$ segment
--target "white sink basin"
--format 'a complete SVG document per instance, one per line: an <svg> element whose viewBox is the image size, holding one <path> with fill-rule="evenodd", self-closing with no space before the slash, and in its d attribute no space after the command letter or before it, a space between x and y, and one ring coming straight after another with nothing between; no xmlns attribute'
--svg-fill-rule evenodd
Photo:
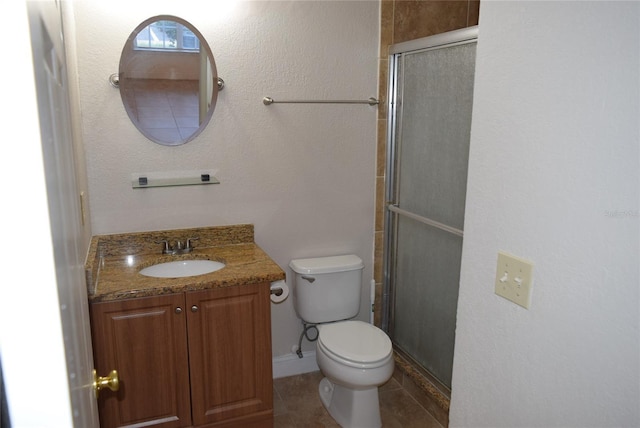
<svg viewBox="0 0 640 428"><path fill-rule="evenodd" d="M194 276L201 275L217 271L225 267L225 264L220 262L208 260L181 260L162 263L150 266L139 271L139 273L145 276L161 278L173 278Z"/></svg>

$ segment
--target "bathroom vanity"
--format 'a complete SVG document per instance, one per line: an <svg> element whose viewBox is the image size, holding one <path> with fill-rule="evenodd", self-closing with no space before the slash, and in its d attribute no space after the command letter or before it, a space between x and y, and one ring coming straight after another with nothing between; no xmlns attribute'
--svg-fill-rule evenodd
<svg viewBox="0 0 640 428"><path fill-rule="evenodd" d="M98 400L102 428L125 426L198 427L273 427L273 413L270 308L270 283L284 279L285 273L253 241L253 225L233 226L99 236L93 238L86 267L89 292L94 361L98 374L103 376L114 369L118 371L119 387L117 391L101 389ZM224 263L225 267L214 272L177 278L147 277L138 272L145 267L175 260L214 260ZM184 240L197 237L193 250L187 254L163 255L161 241Z"/></svg>

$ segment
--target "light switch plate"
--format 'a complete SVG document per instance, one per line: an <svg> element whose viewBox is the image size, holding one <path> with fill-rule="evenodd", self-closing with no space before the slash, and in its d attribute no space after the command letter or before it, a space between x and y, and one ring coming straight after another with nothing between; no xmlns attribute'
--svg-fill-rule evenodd
<svg viewBox="0 0 640 428"><path fill-rule="evenodd" d="M530 304L532 285L533 263L513 255L500 251L498 254L495 285L495 293L527 309L529 308Z"/></svg>

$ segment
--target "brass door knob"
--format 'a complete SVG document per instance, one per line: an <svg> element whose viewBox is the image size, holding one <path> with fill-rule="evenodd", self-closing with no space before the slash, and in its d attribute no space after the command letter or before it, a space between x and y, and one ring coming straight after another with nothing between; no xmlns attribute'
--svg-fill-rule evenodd
<svg viewBox="0 0 640 428"><path fill-rule="evenodd" d="M107 388L114 392L119 390L119 382L118 373L115 369L111 371L108 376L104 377L98 377L96 370L93 370L93 387L95 394L96 398L98 398L100 389Z"/></svg>

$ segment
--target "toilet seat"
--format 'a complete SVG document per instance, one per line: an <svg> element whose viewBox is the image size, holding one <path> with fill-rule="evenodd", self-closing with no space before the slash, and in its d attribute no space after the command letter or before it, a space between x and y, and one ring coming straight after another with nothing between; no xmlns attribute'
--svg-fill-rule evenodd
<svg viewBox="0 0 640 428"><path fill-rule="evenodd" d="M318 346L329 357L345 365L362 369L379 367L385 365L392 357L392 345L388 336L380 329L370 324L360 321L343 321L319 326Z"/></svg>

